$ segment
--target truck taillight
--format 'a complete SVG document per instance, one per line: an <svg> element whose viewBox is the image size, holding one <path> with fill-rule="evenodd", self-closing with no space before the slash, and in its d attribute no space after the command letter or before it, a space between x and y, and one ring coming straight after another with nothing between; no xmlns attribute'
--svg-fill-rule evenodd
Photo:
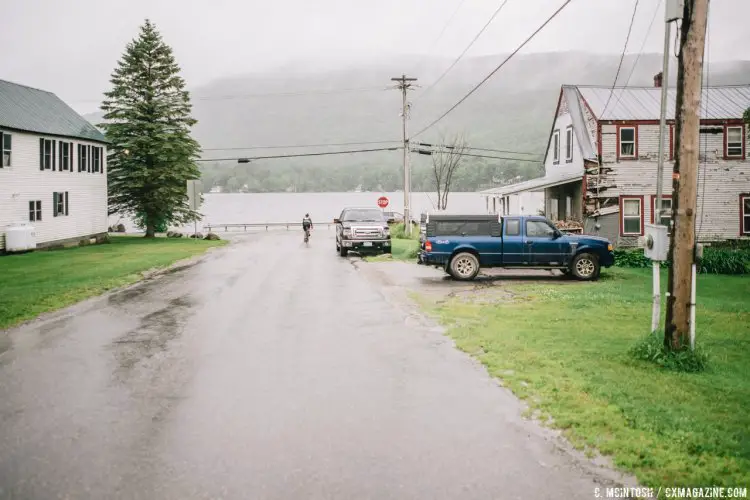
<svg viewBox="0 0 750 500"><path fill-rule="evenodd" d="M432 245L430 241L426 241L428 242L425 242L425 249L427 252L431 252L432 250Z"/></svg>

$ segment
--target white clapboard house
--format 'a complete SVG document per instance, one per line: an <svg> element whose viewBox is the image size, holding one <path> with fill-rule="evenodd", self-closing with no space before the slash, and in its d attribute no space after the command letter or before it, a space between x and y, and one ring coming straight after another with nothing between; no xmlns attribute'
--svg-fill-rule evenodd
<svg viewBox="0 0 750 500"><path fill-rule="evenodd" d="M489 204L507 204L509 197L528 192L544 192L545 215L554 220L576 219L584 223L584 233L605 236L618 246L634 246L644 231L644 224L654 223L661 93L661 75L656 75L654 87L630 87L562 86L547 145L544 177L485 191ZM698 209L696 225L700 242L750 237L750 162L747 157L748 141L748 125L743 122L743 114L750 106L750 85L706 87L702 90L700 132L700 161L698 177ZM672 172L674 164L675 112L676 89L670 88L668 93L666 138L664 156L662 222L668 225L671 214Z"/></svg>
<svg viewBox="0 0 750 500"><path fill-rule="evenodd" d="M106 139L100 131L52 93L5 81L0 80L0 145L2 149L2 161L0 165L0 251L5 250L5 234L9 226L18 223L29 223L35 228L37 247L47 247L105 236L107 232L107 196Z"/></svg>

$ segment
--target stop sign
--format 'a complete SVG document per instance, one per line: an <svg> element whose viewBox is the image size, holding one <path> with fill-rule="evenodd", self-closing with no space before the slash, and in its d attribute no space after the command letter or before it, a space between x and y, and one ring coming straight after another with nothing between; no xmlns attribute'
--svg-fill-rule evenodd
<svg viewBox="0 0 750 500"><path fill-rule="evenodd" d="M387 207L389 203L389 199L387 197L383 196L382 196L378 198L377 203L380 208L385 208Z"/></svg>

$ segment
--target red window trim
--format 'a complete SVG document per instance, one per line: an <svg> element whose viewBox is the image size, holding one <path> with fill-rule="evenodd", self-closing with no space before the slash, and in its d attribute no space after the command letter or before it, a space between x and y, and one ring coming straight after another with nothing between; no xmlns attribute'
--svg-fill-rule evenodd
<svg viewBox="0 0 750 500"><path fill-rule="evenodd" d="M617 124L617 160L638 160L638 155L639 149L638 124ZM621 156L621 139L620 130L623 128L630 128L634 129L634 156Z"/></svg>
<svg viewBox="0 0 750 500"><path fill-rule="evenodd" d="M739 218L740 222L739 229L739 236L750 236L750 231L746 232L744 230L744 219L743 215L744 201L746 198L750 198L750 193L741 193L739 196Z"/></svg>
<svg viewBox="0 0 750 500"><path fill-rule="evenodd" d="M621 195L619 198L619 207L620 211L619 216L620 236L626 237L643 236L644 234L645 206L644 195ZM640 215L640 233L624 234L624 201L629 199L635 199L639 200L641 204Z"/></svg>
<svg viewBox="0 0 750 500"><path fill-rule="evenodd" d="M746 127L741 124L730 124L724 123L724 137L723 152L724 160L735 160L744 161L746 158ZM728 156L728 128L737 128L741 128L741 134L742 152L741 156Z"/></svg>
<svg viewBox="0 0 750 500"><path fill-rule="evenodd" d="M655 211L656 195L651 195L650 200L651 200L650 209L651 214L650 217L650 223L654 224L655 220ZM662 194L662 200L667 199L672 200L672 195L666 195Z"/></svg>

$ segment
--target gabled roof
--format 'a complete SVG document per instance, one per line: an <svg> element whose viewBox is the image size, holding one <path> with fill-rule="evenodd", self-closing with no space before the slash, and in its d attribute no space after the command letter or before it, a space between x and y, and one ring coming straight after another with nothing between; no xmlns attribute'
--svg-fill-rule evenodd
<svg viewBox="0 0 750 500"><path fill-rule="evenodd" d="M107 142L105 136L93 125L77 113L53 93L21 85L0 79L0 127L41 134L75 138L99 142Z"/></svg>
<svg viewBox="0 0 750 500"><path fill-rule="evenodd" d="M658 120L660 116L661 88L657 87L617 87L613 90L609 87L587 86L575 86L596 118L600 120ZM743 117L744 111L750 107L750 84L744 85L706 87L702 89L701 104L701 119L738 119ZM667 93L667 119L675 119L676 88L668 88Z"/></svg>
<svg viewBox="0 0 750 500"><path fill-rule="evenodd" d="M545 165L550 151L550 146L555 129L557 114L563 99L566 101L571 119L571 123L577 140L578 148L582 158L589 160L597 160L597 154L588 132L581 103L578 96L578 91L575 86L562 85L560 95L552 122L544 157L543 162Z"/></svg>
<svg viewBox="0 0 750 500"><path fill-rule="evenodd" d="M480 194L487 195L498 195L502 196L529 191L542 191L547 188L582 180L584 174L580 172L572 172L568 171L560 174L542 177L518 183L485 190L480 192Z"/></svg>

